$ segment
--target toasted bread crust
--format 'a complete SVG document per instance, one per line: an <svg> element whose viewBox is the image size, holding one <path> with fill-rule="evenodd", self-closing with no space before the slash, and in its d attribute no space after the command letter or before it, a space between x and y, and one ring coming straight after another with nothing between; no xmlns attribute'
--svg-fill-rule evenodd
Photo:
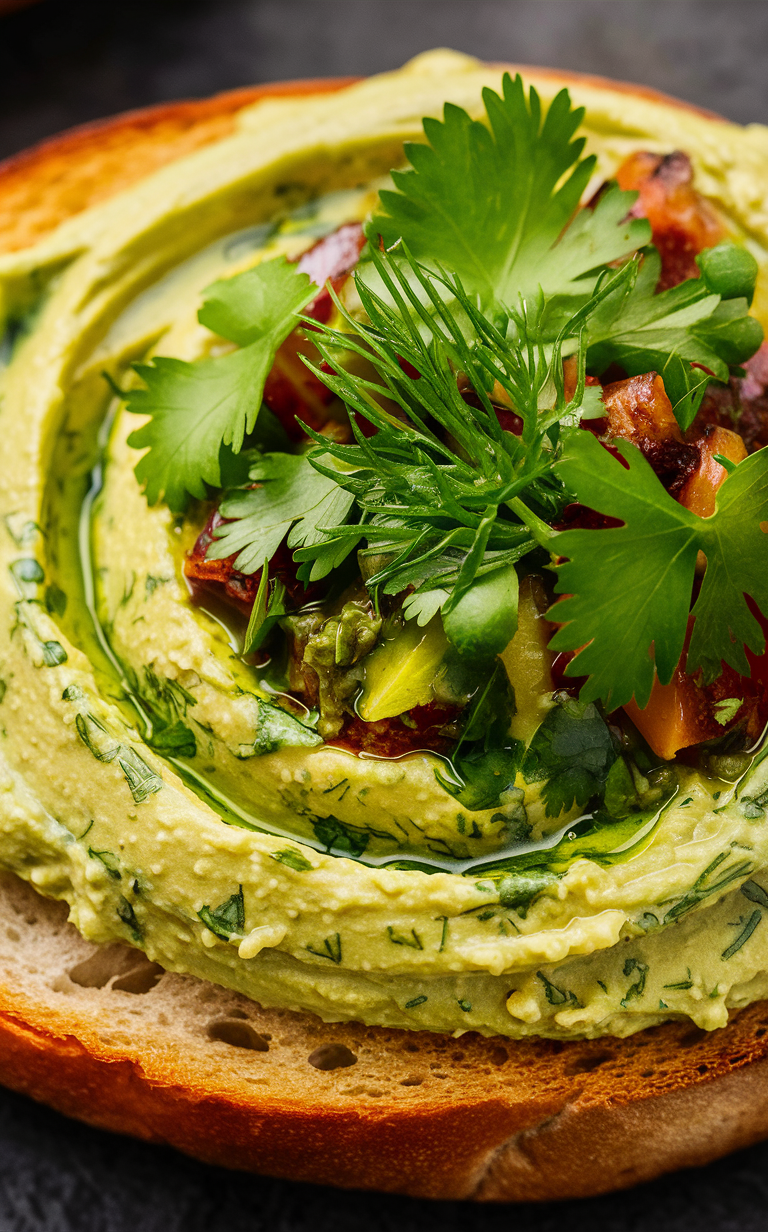
<svg viewBox="0 0 768 1232"><path fill-rule="evenodd" d="M438 1198L530 1201L593 1195L619 1189L683 1166L703 1164L768 1135L768 1004L757 1004L735 1015L727 1028L708 1035L680 1022L621 1040L513 1042L470 1035L453 1038L343 1024L324 1025L311 1016L265 1009L187 977L166 975L145 997L176 997L227 1011L235 1022L247 1020L269 1047L243 1058L238 1047L194 1033L182 1042L161 1011L142 1031L117 1031L127 992L78 988L52 949L44 979L24 957L0 967L0 1082L93 1125L168 1144L208 1162L295 1179ZM139 111L71 131L0 164L0 252L28 247L65 220L171 161L232 131L238 110L267 95L311 94L344 88L352 79L283 83ZM0 921L26 913L30 950L55 937L65 953L93 951L61 918L60 910L11 878L0 878ZM322 1072L307 1057L318 1044L344 1045L356 1059L355 1066ZM577 80L686 107L657 92L577 74L535 70L565 84Z"/></svg>
<svg viewBox="0 0 768 1232"><path fill-rule="evenodd" d="M239 110L261 99L333 92L356 81L351 78L276 83L226 92L208 99L183 101L123 113L116 117L80 126L0 162L0 252L16 251L34 244L68 218L120 192L163 165L231 133Z"/></svg>
<svg viewBox="0 0 768 1232"><path fill-rule="evenodd" d="M109 955L98 987L82 982L82 962L98 951L65 922L66 912L13 877L0 877L0 929L10 941L0 962L0 1082L92 1125L171 1145L206 1162L305 1181L439 1198L472 1198L485 1201L529 1201L588 1196L619 1189L683 1166L701 1165L768 1135L768 1003L758 1003L733 1016L727 1028L709 1034L681 1021L624 1039L511 1041L468 1034L459 1038L366 1027L357 1023L325 1024L311 1015L259 1007L237 994L172 973L129 984L109 975ZM344 1067L316 1069L317 1049L344 1050ZM121 950L115 972L125 972L125 954L150 968L140 953Z"/></svg>

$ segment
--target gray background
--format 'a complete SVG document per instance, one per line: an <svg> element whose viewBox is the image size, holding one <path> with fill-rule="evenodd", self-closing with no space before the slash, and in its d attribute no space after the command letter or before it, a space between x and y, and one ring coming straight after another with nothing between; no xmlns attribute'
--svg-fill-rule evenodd
<svg viewBox="0 0 768 1232"><path fill-rule="evenodd" d="M124 109L274 79L337 74L363 74L393 67L430 46L447 45L488 57L594 72L655 86L743 122L768 122L768 0L266 0L47 0L0 20L0 158L58 130ZM548 1232L563 1229L608 1232L762 1232L768 1224L768 1146L758 1146L701 1171L676 1175L628 1193L585 1202L511 1210L353 1194L230 1174L196 1164L166 1150L115 1138L71 1123L19 1097L0 1092L0 1230L11 1232L344 1232L498 1232Z"/></svg>

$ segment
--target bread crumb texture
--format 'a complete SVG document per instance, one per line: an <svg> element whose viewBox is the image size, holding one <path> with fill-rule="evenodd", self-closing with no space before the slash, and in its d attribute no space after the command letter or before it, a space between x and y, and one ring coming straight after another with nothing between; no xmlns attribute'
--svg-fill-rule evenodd
<svg viewBox="0 0 768 1232"><path fill-rule="evenodd" d="M0 876L0 1082L94 1125L170 1145L211 1163L315 1182L443 1198L531 1200L584 1196L638 1183L668 1170L707 1162L768 1134L768 1006L760 1002L733 1016L728 1028L711 1033L674 1023L620 1040L514 1042L468 1034L457 1038L322 1022L311 1015L265 1009L221 987L166 972L129 946L93 946L67 922L65 905L46 900L17 878Z"/></svg>

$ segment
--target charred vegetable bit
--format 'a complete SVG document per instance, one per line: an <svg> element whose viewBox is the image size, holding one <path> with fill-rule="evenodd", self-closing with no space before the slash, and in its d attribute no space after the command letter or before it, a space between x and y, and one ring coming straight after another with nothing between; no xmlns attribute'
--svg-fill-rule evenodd
<svg viewBox="0 0 768 1232"><path fill-rule="evenodd" d="M313 708L323 740L357 753L390 758L428 749L445 759L437 778L463 809L496 809L512 842L530 834L521 784L539 784L548 815L592 809L574 833L591 853L614 848L599 828L608 820L641 818L671 792L675 772L659 760L723 761L754 744L768 720L768 452L768 356L759 323L749 314L758 266L747 249L728 242L718 210L697 192L688 156L637 151L585 207L580 204L596 164L575 135L583 114L562 90L543 116L538 95L507 75L500 96L486 89L482 122L449 103L442 118L424 120L425 143L406 146L411 168L394 172L368 225L345 224L291 263L270 261L208 288L199 320L238 349L191 364L159 358L138 369L147 386L129 394L129 409L150 416L130 440L147 451L136 468L148 497L205 522L184 567L195 599L213 593L249 620L245 653L265 645L287 694ZM499 871L504 901L522 911L542 887L536 861ZM640 995L644 974L635 972L625 999Z"/></svg>
<svg viewBox="0 0 768 1232"><path fill-rule="evenodd" d="M693 186L693 166L685 152L675 151L665 156L640 150L632 155L619 168L615 177L624 191L638 191L638 197L630 212L634 218L648 218L652 231L652 241L661 258L661 271L657 286L659 292L699 275L695 257L704 250L715 247L724 237L725 229L714 208Z"/></svg>

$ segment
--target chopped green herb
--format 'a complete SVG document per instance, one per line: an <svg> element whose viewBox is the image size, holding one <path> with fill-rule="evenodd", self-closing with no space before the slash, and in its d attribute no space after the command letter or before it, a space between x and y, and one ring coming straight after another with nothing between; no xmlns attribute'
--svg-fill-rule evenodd
<svg viewBox="0 0 768 1232"><path fill-rule="evenodd" d="M118 901L117 909L117 914L120 919L130 930L133 938L136 942L140 942L142 937L141 931L133 906L126 897L121 895Z"/></svg>
<svg viewBox="0 0 768 1232"><path fill-rule="evenodd" d="M334 525L344 520L353 503L353 495L339 487L337 476L321 473L312 466L306 456L283 453L266 453L254 463L249 472L249 483L259 485L228 494L220 507L221 516L228 521L216 531L216 539L207 550L208 559L222 559L236 554L235 567L245 573L253 573L274 556L279 546L286 537L290 548L311 547L326 540L321 528ZM351 548L345 541L343 553L323 557L323 571L314 574L312 580L323 576L341 562Z"/></svg>
<svg viewBox="0 0 768 1232"><path fill-rule="evenodd" d="M291 848L287 848L279 851L270 853L272 859L287 866L295 871L300 872L308 871L313 868L312 863L308 860L299 852Z"/></svg>
<svg viewBox="0 0 768 1232"><path fill-rule="evenodd" d="M164 577L157 577L148 574L145 578L145 595L146 599L150 598L158 588L169 583L172 579Z"/></svg>
<svg viewBox="0 0 768 1232"><path fill-rule="evenodd" d="M724 726L730 722L737 714L744 703L742 698L733 697L721 700L715 703L715 719L720 725Z"/></svg>
<svg viewBox="0 0 768 1232"><path fill-rule="evenodd" d="M616 754L608 727L594 704L579 701L562 692L555 697L558 703L547 715L535 734L524 759L522 770L527 783L544 781L543 793L548 816L556 816L574 806L585 807L591 799L603 795L608 774L616 759Z"/></svg>
<svg viewBox="0 0 768 1232"><path fill-rule="evenodd" d="M584 138L573 139L585 112L572 106L566 89L557 94L543 119L540 100L533 87L527 99L521 78L504 74L501 97L487 87L482 93L488 122L473 121L463 109L447 102L443 122L430 118L423 121L427 144L406 143L405 151L413 170L392 172L395 190L381 192L382 213L375 216L369 229L371 236L382 236L387 249L403 238L417 259L454 272L470 293L478 293L485 305L516 305L521 298L534 299L540 287L545 297L588 297L596 281L596 270L635 251L651 238L647 222L628 217L633 196L614 189L602 196L594 210L578 211L579 201L596 167L594 155L580 160Z"/></svg>
<svg viewBox="0 0 768 1232"><path fill-rule="evenodd" d="M324 939L322 950L311 946L306 947L309 952L322 958L327 959L338 965L341 963L342 955L342 947L340 935L338 932Z"/></svg>
<svg viewBox="0 0 768 1232"><path fill-rule="evenodd" d="M146 741L149 746L161 755L194 758L197 752L197 744L195 735L180 719L165 727L159 722L154 722L151 734L146 736Z"/></svg>
<svg viewBox="0 0 768 1232"><path fill-rule="evenodd" d="M758 884L752 880L747 880L740 888L741 894L749 900L754 902L767 909L768 909L768 893Z"/></svg>
<svg viewBox="0 0 768 1232"><path fill-rule="evenodd" d="M427 1002L428 999L426 995L421 995L414 998L405 1004L404 1009L410 1009L415 1008Z"/></svg>
<svg viewBox="0 0 768 1232"><path fill-rule="evenodd" d="M67 606L67 595L58 585L51 583L46 587L45 594L45 607L49 614L61 617L65 614Z"/></svg>
<svg viewBox="0 0 768 1232"><path fill-rule="evenodd" d="M318 818L312 821L312 826L315 836L328 852L335 850L357 857L364 853L368 845L371 836L369 832L355 828L343 823L333 816L325 818Z"/></svg>
<svg viewBox="0 0 768 1232"><path fill-rule="evenodd" d="M666 914L663 923L669 923L680 918L689 911L697 907L704 900L712 895L719 893L735 880L745 877L753 869L753 863L747 859L739 861L725 869L715 881L711 880L713 874L727 858L728 852L721 852L699 876L691 888Z"/></svg>
<svg viewBox="0 0 768 1232"><path fill-rule="evenodd" d="M12 562L10 569L12 576L19 585L30 584L36 585L44 582L45 574L43 568L35 558L22 558Z"/></svg>
<svg viewBox="0 0 768 1232"><path fill-rule="evenodd" d="M135 449L147 449L135 469L150 504L163 500L177 513L184 510L189 496L206 499L209 488L221 486L223 454L240 452L245 434L253 430L261 404L261 392L279 346L298 323L297 314L316 290L307 277L281 257L209 286L199 317L201 323L241 348L228 354L191 363L158 356L149 363L135 366L146 387L130 391L126 396L128 411L150 416L149 421L130 435L129 442Z"/></svg>
<svg viewBox="0 0 768 1232"><path fill-rule="evenodd" d="M460 1008L463 1012L467 1013L472 1011L472 1003L464 999L458 999L457 1002Z"/></svg>
<svg viewBox="0 0 768 1232"><path fill-rule="evenodd" d="M414 929L410 929L410 935L399 932L392 926L387 926L387 934L390 941L394 944L420 950L424 949L421 939Z"/></svg>
<svg viewBox="0 0 768 1232"><path fill-rule="evenodd" d="M577 1006L580 1004L577 997L572 991L562 989L549 980L540 970L535 974L544 987L546 998L550 1005L559 1006L570 1004Z"/></svg>
<svg viewBox="0 0 768 1232"><path fill-rule="evenodd" d="M68 657L67 653L59 642L55 640L49 640L41 643L44 664L47 666L57 666L62 664L67 661Z"/></svg>
<svg viewBox="0 0 768 1232"><path fill-rule="evenodd" d="M760 655L766 640L744 597L750 594L762 610L768 610L768 576L761 566L767 543L762 528L768 524L768 453L759 451L740 463L719 488L715 514L702 519L670 497L638 448L625 440L615 444L626 465L606 451L590 432L570 433L556 471L582 504L623 522L620 528L567 531L557 537L557 552L568 560L558 568L557 592L569 596L557 603L557 621L563 623L550 644L554 650L579 650L565 671L568 675L589 676L579 695L584 702L602 699L610 711L634 699L641 708L648 704L655 672L663 685L669 682L681 656L688 625L697 554L703 550L708 566L693 610L694 626L686 661L689 674L701 669L706 683L721 674L723 661L745 676L751 672L744 645Z"/></svg>
<svg viewBox="0 0 768 1232"><path fill-rule="evenodd" d="M725 949L721 955L721 959L726 960L730 959L746 942L751 936L762 919L762 912L757 908L750 916L741 932L731 944Z"/></svg>
<svg viewBox="0 0 768 1232"><path fill-rule="evenodd" d="M630 957L626 959L623 968L624 977L637 973L637 978L634 983L630 985L620 1003L625 1009L629 1001L642 995L644 991L649 966L638 959Z"/></svg>
<svg viewBox="0 0 768 1232"><path fill-rule="evenodd" d="M110 877L116 880L122 879L119 867L119 858L112 852L107 850L99 851L89 847L88 852L89 857L99 860L103 865Z"/></svg>
<svg viewBox="0 0 768 1232"><path fill-rule="evenodd" d="M206 905L198 913L199 917L210 931L220 938L227 940L233 935L242 935L245 928L245 908L242 884L235 894L215 908Z"/></svg>

